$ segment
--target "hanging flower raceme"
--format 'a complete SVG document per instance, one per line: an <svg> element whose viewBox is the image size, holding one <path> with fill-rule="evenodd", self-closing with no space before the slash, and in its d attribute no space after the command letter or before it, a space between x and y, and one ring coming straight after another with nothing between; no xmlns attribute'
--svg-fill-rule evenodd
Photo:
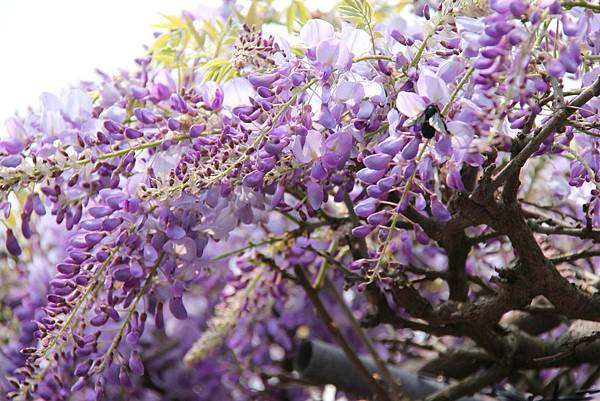
<svg viewBox="0 0 600 401"><path fill-rule="evenodd" d="M486 284L499 266L512 266L523 253L515 252L503 232L479 214L478 185L497 185L485 193L496 197L504 169L526 142L542 134L546 124L556 127L523 162L517 194L503 193L501 202L520 202L530 230L542 237L549 249L587 249L600 221L597 97L584 102L577 98L598 80L598 16L584 7L562 8L557 0L464 2L439 7L419 6L413 21L390 15L377 22L381 9L359 0L343 2L338 12L311 19L302 2L293 1L287 14L290 36L281 39L271 25L251 26L267 9L254 2L246 13L229 2L221 10L173 17L134 70L68 89L60 95L43 93L38 108L8 120L6 134L0 135L1 278L0 317L11 333L0 332L0 372L12 378L0 381L0 398L55 400L147 399L208 400L321 400L291 377L292 355L304 338L330 336L331 318L352 349L375 352L357 341L361 322L383 359L402 362L430 358L430 350L456 347L461 336L435 336L456 327L430 312L449 298L454 306L502 289ZM435 332L420 343L397 347L398 338L416 340L411 327ZM405 305L405 292L419 295L419 317ZM371 316L373 299L399 310L377 309L381 315ZM384 329L381 318L400 327L397 333ZM546 184L560 202L548 205ZM587 230L567 241L562 237L582 227ZM568 113L563 122L554 121L555 113ZM465 275L466 291L455 283ZM271 22L281 13L265 16Z"/></svg>

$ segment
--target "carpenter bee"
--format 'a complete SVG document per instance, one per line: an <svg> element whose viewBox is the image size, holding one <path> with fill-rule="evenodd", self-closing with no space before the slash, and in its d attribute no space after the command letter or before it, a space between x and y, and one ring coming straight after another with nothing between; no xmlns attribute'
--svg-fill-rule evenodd
<svg viewBox="0 0 600 401"><path fill-rule="evenodd" d="M418 115L406 121L405 125L409 127L414 125L419 126L423 137L430 139L434 137L436 131L444 134L448 134L447 128L439 109L436 105L429 105L425 110Z"/></svg>

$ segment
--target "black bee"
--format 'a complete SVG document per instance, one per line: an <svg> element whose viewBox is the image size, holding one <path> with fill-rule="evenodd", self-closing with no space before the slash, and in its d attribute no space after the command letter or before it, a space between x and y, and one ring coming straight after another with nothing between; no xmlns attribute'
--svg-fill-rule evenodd
<svg viewBox="0 0 600 401"><path fill-rule="evenodd" d="M439 109L436 105L429 105L422 113L406 121L405 125L409 127L414 125L419 126L423 137L430 139L434 137L436 131L444 134L448 134L446 126Z"/></svg>

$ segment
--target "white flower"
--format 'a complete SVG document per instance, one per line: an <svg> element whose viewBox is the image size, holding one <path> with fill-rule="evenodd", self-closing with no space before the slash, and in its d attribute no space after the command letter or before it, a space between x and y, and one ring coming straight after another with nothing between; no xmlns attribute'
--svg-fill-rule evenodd
<svg viewBox="0 0 600 401"><path fill-rule="evenodd" d="M255 90L252 84L246 78L237 78L226 82L223 86L224 99L223 102L224 107L231 109L241 105L249 105L250 103L249 99L255 96Z"/></svg>
<svg viewBox="0 0 600 401"><path fill-rule="evenodd" d="M334 27L330 23L320 19L311 19L303 26L300 32L300 38L303 43L309 48L317 46L321 42L334 36Z"/></svg>
<svg viewBox="0 0 600 401"><path fill-rule="evenodd" d="M302 145L302 140L301 136L296 136L293 143L292 148L294 154L297 161L301 163L307 163L318 158L322 156L321 145L322 137L320 133L315 130L310 130L306 136L304 141L304 145Z"/></svg>

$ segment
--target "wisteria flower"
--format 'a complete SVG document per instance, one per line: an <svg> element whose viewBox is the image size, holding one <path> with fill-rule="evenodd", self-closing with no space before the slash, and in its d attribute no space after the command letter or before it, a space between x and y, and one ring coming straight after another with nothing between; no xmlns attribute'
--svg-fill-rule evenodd
<svg viewBox="0 0 600 401"><path fill-rule="evenodd" d="M22 151L25 147L30 139L25 126L22 121L21 121L15 117L10 117L5 122L6 131L4 135L0 134L0 151L10 155L15 155Z"/></svg>
<svg viewBox="0 0 600 401"><path fill-rule="evenodd" d="M317 130L311 130L305 135L307 136L296 135L292 147L295 158L299 163L307 163L322 156L322 136Z"/></svg>
<svg viewBox="0 0 600 401"><path fill-rule="evenodd" d="M300 38L305 46L310 48L318 46L322 42L333 37L335 32L333 25L321 19L311 19L303 26L300 32Z"/></svg>
<svg viewBox="0 0 600 401"><path fill-rule="evenodd" d="M430 377L450 375L443 367L454 363L453 349L476 354L472 372L464 372L476 400L495 382L543 388L559 375L570 384L595 381L594 336L570 330L582 319L600 320L598 303L588 290L597 287L600 228L600 135L597 120L600 93L597 7L588 2L506 0L441 2L417 1L410 19L367 0L344 0L335 11L312 13L300 0L264 5L259 1L245 6L227 0L218 11L171 15L132 69L75 86L59 95L43 93L40 107L10 120L0 136L0 318L0 399L81 400L259 400L372 399L394 401L398 393L384 373L361 394L347 385L354 369L327 370L330 397L304 384L322 385L323 369L316 369L317 379L296 365L299 380L289 380L294 359L307 344L318 357L318 339L338 338L360 359L390 362L392 374L406 368L401 385L423 380L412 368L415 360ZM504 368L499 354L512 356L511 368L533 371L527 383ZM543 326L512 324L543 307ZM565 340L574 340L582 351L555 358ZM432 382L441 392L406 398L435 398L449 390L446 381ZM493 381L471 380L485 368ZM365 343L354 317L373 341ZM395 347L408 337L418 347ZM488 341L506 332L512 341ZM340 359L348 356L328 346Z"/></svg>
<svg viewBox="0 0 600 401"><path fill-rule="evenodd" d="M396 107L400 113L409 118L413 118L421 113L430 105L435 105L441 108L448 102L449 98L447 83L429 70L425 70L421 72L416 84L415 92L402 91L398 93L396 101Z"/></svg>
<svg viewBox="0 0 600 401"><path fill-rule="evenodd" d="M250 99L255 95L255 90L252 84L246 78L237 78L225 83L222 90L223 94L223 106L232 109L238 106L250 104ZM214 103L219 101L220 94L217 88L210 88L210 94L207 87L206 95L210 102Z"/></svg>

